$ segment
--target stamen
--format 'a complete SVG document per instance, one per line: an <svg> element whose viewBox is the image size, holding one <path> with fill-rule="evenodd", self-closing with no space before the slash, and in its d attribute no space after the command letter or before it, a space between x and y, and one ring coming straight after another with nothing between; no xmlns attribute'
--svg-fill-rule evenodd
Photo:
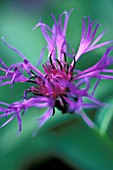
<svg viewBox="0 0 113 170"><path fill-rule="evenodd" d="M43 82L43 86L45 83L46 79L48 76L49 75L45 75Z"/></svg>
<svg viewBox="0 0 113 170"><path fill-rule="evenodd" d="M66 54L62 49L61 51L64 55L64 61L67 62L66 55Z"/></svg>
<svg viewBox="0 0 113 170"><path fill-rule="evenodd" d="M78 97L74 97L74 99L73 97L74 101L78 102L76 101L78 101Z"/></svg>
<svg viewBox="0 0 113 170"><path fill-rule="evenodd" d="M74 61L73 65L71 69L71 71L72 73L76 64L76 62L75 55L73 61Z"/></svg>
<svg viewBox="0 0 113 170"><path fill-rule="evenodd" d="M31 76L29 79L38 78L35 76Z"/></svg>
<svg viewBox="0 0 113 170"><path fill-rule="evenodd" d="M32 86L30 89L31 91L34 95L38 95L38 89L36 87Z"/></svg>
<svg viewBox="0 0 113 170"><path fill-rule="evenodd" d="M67 69L66 70L66 74L68 75L69 66L70 65L66 64Z"/></svg>
<svg viewBox="0 0 113 170"><path fill-rule="evenodd" d="M49 80L50 84L54 90L55 87L54 84Z"/></svg>
<svg viewBox="0 0 113 170"><path fill-rule="evenodd" d="M59 65L61 70L62 70L62 66L61 62L57 59L56 60Z"/></svg>
<svg viewBox="0 0 113 170"><path fill-rule="evenodd" d="M55 112L55 108L53 106L53 111L52 116L54 116Z"/></svg>
<svg viewBox="0 0 113 170"><path fill-rule="evenodd" d="M30 70L31 73L36 77L37 77L37 74L32 71L34 70Z"/></svg>
<svg viewBox="0 0 113 170"><path fill-rule="evenodd" d="M55 69L55 67L52 60L52 52L49 57L50 62L53 69Z"/></svg>
<svg viewBox="0 0 113 170"><path fill-rule="evenodd" d="M30 79L35 77L32 77L28 80L26 81L29 82L37 84L38 83L34 80L32 80Z"/></svg>
<svg viewBox="0 0 113 170"><path fill-rule="evenodd" d="M61 105L61 107L62 113L66 113L68 108L68 104L62 96L60 96L60 97L62 101L64 106Z"/></svg>

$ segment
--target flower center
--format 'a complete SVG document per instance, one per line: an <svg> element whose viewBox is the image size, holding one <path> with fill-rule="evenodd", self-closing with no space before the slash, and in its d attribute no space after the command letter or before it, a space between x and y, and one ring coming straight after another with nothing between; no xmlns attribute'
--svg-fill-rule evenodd
<svg viewBox="0 0 113 170"><path fill-rule="evenodd" d="M46 77L42 78L36 75L31 71L34 76L31 77L29 81L32 82L33 82L37 85L31 87L28 92L32 92L34 95L48 97L52 98L54 101L55 102L54 107L56 107L64 113L68 110L68 104L65 99L65 97L70 98L70 96L69 94L71 90L70 88L70 84L73 85L72 79L73 77L73 71L74 67L69 67L66 61L59 61L58 59L52 60L51 55L50 56L49 62L48 60L43 66L45 74L45 76ZM32 79L35 78L34 80Z"/></svg>

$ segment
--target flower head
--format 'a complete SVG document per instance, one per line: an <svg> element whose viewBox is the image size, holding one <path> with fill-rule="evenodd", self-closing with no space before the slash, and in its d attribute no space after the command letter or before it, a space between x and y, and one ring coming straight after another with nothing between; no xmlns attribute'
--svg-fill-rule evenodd
<svg viewBox="0 0 113 170"><path fill-rule="evenodd" d="M0 86L3 86L9 84L12 86L17 82L26 83L32 83L32 86L25 90L23 96L23 100L8 104L4 102L0 102L0 118L7 117L7 121L0 126L3 127L15 118L17 118L18 123L20 132L22 128L22 116L26 112L28 108L32 107L43 108L47 108L47 111L38 119L40 128L51 116L55 114L56 108L60 110L63 114L68 113L74 114L78 113L90 127L94 127L94 124L83 111L84 108L96 108L99 106L104 106L105 104L100 102L94 97L94 93L101 79L113 79L113 69L107 69L107 67L113 64L113 58L108 55L113 48L113 47L109 47L106 51L102 58L93 66L85 70L76 70L76 63L80 56L87 52L106 45L112 43L112 41L108 41L103 43L97 44L102 37L105 33L105 31L102 33L94 40L97 30L100 25L101 24L97 24L93 31L94 24L98 21L91 22L88 16L88 27L86 30L85 18L83 18L82 35L79 48L77 53L73 55L72 62L69 66L67 58L67 47L66 32L68 21L70 15L72 10L69 12L65 12L60 15L57 23L55 16L52 13L52 16L54 23L52 28L45 24L40 21L34 28L40 27L43 35L47 43L47 47L49 55L46 63L42 65L43 69L43 73L30 63L24 55L18 50L6 42L4 38L3 39L4 43L10 48L17 53L18 53L23 60L23 62L14 64L9 67L6 66L4 62L0 59L1 68L0 66L0 71L4 73L4 75L0 77ZM97 80L96 84L94 84L92 93L90 90L91 85L90 80L92 78L96 78ZM62 23L62 18L63 14L65 17L63 25ZM85 98L89 99L89 102L85 102L84 99ZM23 74L26 72L28 76L27 77ZM84 85L84 88L81 86Z"/></svg>

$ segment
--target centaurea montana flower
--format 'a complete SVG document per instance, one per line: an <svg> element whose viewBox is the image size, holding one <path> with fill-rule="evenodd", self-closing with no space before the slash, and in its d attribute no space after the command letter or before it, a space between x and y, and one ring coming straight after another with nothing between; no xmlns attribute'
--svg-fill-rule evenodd
<svg viewBox="0 0 113 170"><path fill-rule="evenodd" d="M1 125L1 129L15 118L17 118L19 128L18 132L20 132L22 128L22 120L21 118L27 110L27 109L31 107L42 108L47 108L46 112L38 119L38 124L40 128L51 116L55 114L55 108L59 109L63 114L68 113L74 114L78 113L90 127L94 127L94 124L83 111L84 108L96 108L99 106L104 106L105 104L97 100L94 96L94 92L98 84L101 79L113 79L113 69L107 69L107 67L113 64L113 58L108 55L113 48L112 46L108 48L105 53L99 61L93 66L83 71L77 70L75 68L77 60L84 54L90 51L112 43L113 41L109 41L97 44L102 37L106 31L103 32L95 39L96 32L100 24L94 25L97 21L91 22L89 15L88 18L88 26L86 29L86 25L85 16L83 19L82 30L82 34L80 44L77 53L73 55L72 59L72 63L69 65L67 61L67 51L68 43L66 39L66 31L68 23L69 18L72 10L69 12L63 12L59 17L58 22L52 13L52 18L54 23L52 29L47 25L41 21L37 24L34 28L40 27L43 35L47 43L48 54L48 58L45 64L43 65L44 73L43 73L29 62L27 58L18 50L14 47L7 43L3 37L2 39L6 46L7 46L20 55L23 60L23 62L13 64L9 67L6 66L4 62L0 59L1 66L0 69L1 72L6 73L0 77L0 86L11 85L11 87L17 82L25 83L25 82L34 84L28 88L30 89L25 90L23 96L23 100L8 104L4 102L0 102L0 118L7 117L7 121ZM97 80L96 84L94 84L93 90L94 91L90 92L90 78L96 78ZM43 58L44 52L43 50L40 57ZM89 102L85 102L84 99L85 98L89 99ZM64 22L61 21L64 14ZM25 72L29 75L26 77L24 73ZM82 85L86 86L83 89Z"/></svg>

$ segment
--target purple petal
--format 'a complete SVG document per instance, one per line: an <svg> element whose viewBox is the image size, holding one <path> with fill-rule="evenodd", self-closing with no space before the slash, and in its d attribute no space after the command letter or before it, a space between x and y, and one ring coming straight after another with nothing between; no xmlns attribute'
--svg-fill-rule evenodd
<svg viewBox="0 0 113 170"><path fill-rule="evenodd" d="M87 115L82 111L80 111L80 114L83 119L90 128L95 128L95 125Z"/></svg>
<svg viewBox="0 0 113 170"><path fill-rule="evenodd" d="M53 112L53 108L50 107L40 118L38 118L39 125L38 126L39 128L52 116Z"/></svg>
<svg viewBox="0 0 113 170"><path fill-rule="evenodd" d="M0 126L0 128L4 127L6 125L14 119L15 115L12 116L12 117L8 119L5 123Z"/></svg>
<svg viewBox="0 0 113 170"><path fill-rule="evenodd" d="M4 37L2 37L2 40L6 46L7 46L18 54L24 59L25 59L27 58L23 55L25 54L23 54L18 50L14 47L7 43Z"/></svg>

